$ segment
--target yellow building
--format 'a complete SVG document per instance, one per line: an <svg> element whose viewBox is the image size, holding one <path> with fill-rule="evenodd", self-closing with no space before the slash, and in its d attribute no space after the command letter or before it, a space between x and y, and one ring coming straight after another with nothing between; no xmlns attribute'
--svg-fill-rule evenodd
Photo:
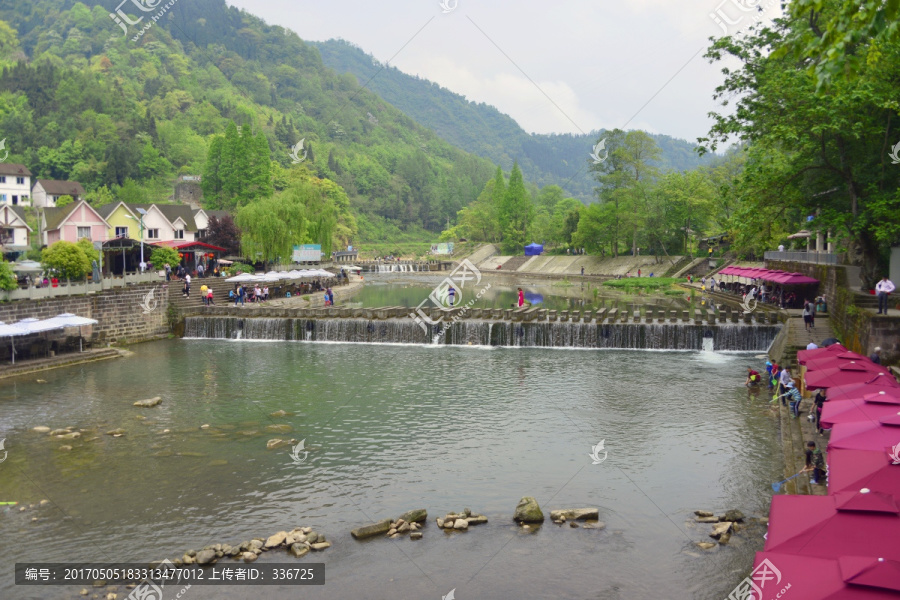
<svg viewBox="0 0 900 600"><path fill-rule="evenodd" d="M131 210L122 202L115 202L103 206L97 209L107 222L109 224L108 239L112 239L125 237L140 241L140 225L138 220L140 215L136 214Z"/></svg>

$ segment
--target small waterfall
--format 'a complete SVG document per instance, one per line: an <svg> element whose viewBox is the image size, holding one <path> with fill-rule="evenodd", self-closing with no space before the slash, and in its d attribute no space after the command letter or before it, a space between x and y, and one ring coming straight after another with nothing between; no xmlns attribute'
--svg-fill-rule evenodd
<svg viewBox="0 0 900 600"><path fill-rule="evenodd" d="M573 322L526 322L463 320L441 323L426 332L412 319L369 320L358 318L309 319L193 316L185 319L185 338L265 340L433 344L519 347L637 349L715 351L766 351L778 333L779 325L720 324L715 326L680 323L621 323L605 324Z"/></svg>

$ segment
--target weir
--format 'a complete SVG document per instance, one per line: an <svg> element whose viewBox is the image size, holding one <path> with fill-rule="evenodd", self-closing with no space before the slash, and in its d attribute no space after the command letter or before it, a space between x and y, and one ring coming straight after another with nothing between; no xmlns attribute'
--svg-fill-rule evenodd
<svg viewBox="0 0 900 600"><path fill-rule="evenodd" d="M452 322L446 321L425 327L408 317L403 318L259 317L249 315L243 316L190 316L185 319L184 338L290 341L423 344L600 349L622 349L766 351L778 333L781 325L730 323L714 324L614 322L552 322L548 320L520 322L504 320L468 319Z"/></svg>

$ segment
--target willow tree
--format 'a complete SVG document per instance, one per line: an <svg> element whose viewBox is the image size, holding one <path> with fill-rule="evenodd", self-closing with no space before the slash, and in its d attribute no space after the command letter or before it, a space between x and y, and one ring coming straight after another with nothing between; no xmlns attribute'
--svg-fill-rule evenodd
<svg viewBox="0 0 900 600"><path fill-rule="evenodd" d="M234 220L241 231L241 245L243 254L251 259L263 261L264 267L273 261L289 261L293 251L293 246L304 242L307 234L306 210L301 198L294 194L279 194L269 198L264 198L240 208Z"/></svg>

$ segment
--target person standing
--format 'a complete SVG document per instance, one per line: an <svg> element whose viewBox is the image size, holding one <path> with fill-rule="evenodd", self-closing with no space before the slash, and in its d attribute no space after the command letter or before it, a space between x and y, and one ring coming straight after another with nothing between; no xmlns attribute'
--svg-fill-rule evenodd
<svg viewBox="0 0 900 600"><path fill-rule="evenodd" d="M519 308L523 307L525 303L524 294L524 293L521 287L517 289L518 293L518 306Z"/></svg>
<svg viewBox="0 0 900 600"><path fill-rule="evenodd" d="M238 299L242 307L244 306L245 302L246 291L243 285L239 285L238 288Z"/></svg>
<svg viewBox="0 0 900 600"><path fill-rule="evenodd" d="M184 286L183 290L184 296L189 298L190 294L191 276L187 273L184 278Z"/></svg>
<svg viewBox="0 0 900 600"><path fill-rule="evenodd" d="M169 282L171 278L172 272L172 271L171 267L169 263L165 263L164 267L165 271L166 281Z"/></svg>
<svg viewBox="0 0 900 600"><path fill-rule="evenodd" d="M820 388L817 392L813 402L813 407L815 418L815 425L819 434L823 434L824 433L820 423L821 416L824 404L827 400L826 395L826 389Z"/></svg>
<svg viewBox="0 0 900 600"><path fill-rule="evenodd" d="M875 289L878 300L878 314L888 314L888 295L895 290L894 284L885 276L876 284Z"/></svg>
<svg viewBox="0 0 900 600"><path fill-rule="evenodd" d="M581 275L583 278L585 271L584 266L582 266L581 269Z"/></svg>
<svg viewBox="0 0 900 600"><path fill-rule="evenodd" d="M642 272L640 268L637 271L637 275L639 279L641 276L641 274Z"/></svg>
<svg viewBox="0 0 900 600"><path fill-rule="evenodd" d="M880 358L881 348L879 347L874 347L873 353L870 357L870 359L874 364L881 365L881 356Z"/></svg>
<svg viewBox="0 0 900 600"><path fill-rule="evenodd" d="M205 268L202 262L198 264L197 269L198 277L203 279Z"/></svg>
<svg viewBox="0 0 900 600"><path fill-rule="evenodd" d="M201 294L201 299L206 306L207 303L207 293L209 289L207 285L205 283L201 286L200 290Z"/></svg>
<svg viewBox="0 0 900 600"><path fill-rule="evenodd" d="M779 377L779 385L778 394L781 399L782 405L786 407L787 403L785 399L791 388L794 388L794 382L789 368L784 366Z"/></svg>
<svg viewBox="0 0 900 600"><path fill-rule="evenodd" d="M813 472L810 481L811 484L825 484L826 474L824 457L814 441L807 442L806 459L806 465L803 472Z"/></svg>

